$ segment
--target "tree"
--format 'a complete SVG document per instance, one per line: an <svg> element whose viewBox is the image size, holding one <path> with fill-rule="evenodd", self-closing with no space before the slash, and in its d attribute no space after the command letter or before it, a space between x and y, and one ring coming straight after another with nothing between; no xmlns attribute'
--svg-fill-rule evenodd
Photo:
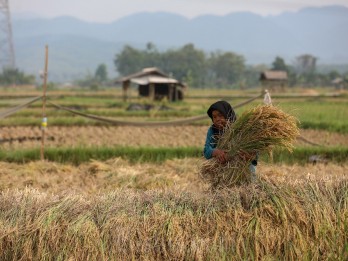
<svg viewBox="0 0 348 261"><path fill-rule="evenodd" d="M317 58L311 55L307 54L299 56L296 59L296 69L298 73L303 74L311 74L315 71Z"/></svg>
<svg viewBox="0 0 348 261"><path fill-rule="evenodd" d="M272 64L272 70L277 70L284 71L288 72L289 70L287 65L285 64L284 59L278 56L277 56Z"/></svg>
<svg viewBox="0 0 348 261"><path fill-rule="evenodd" d="M223 87L226 85L230 85L238 83L241 79L245 69L244 57L231 52L222 53L218 51L211 54L208 62L208 66L210 70L210 73L219 87Z"/></svg>
<svg viewBox="0 0 348 261"><path fill-rule="evenodd" d="M331 71L330 71L328 75L330 80L333 80L339 77L341 77L340 73L335 70Z"/></svg>
<svg viewBox="0 0 348 261"><path fill-rule="evenodd" d="M107 68L105 64L100 64L97 68L95 74L95 79L99 82L103 82L107 81L108 77L107 72Z"/></svg>
<svg viewBox="0 0 348 261"><path fill-rule="evenodd" d="M163 70L172 74L180 81L184 81L189 79L192 85L196 87L200 87L204 85L205 65L205 53L200 50L196 50L193 44L188 44L177 50L170 50L163 54L162 58L162 62Z"/></svg>
<svg viewBox="0 0 348 261"><path fill-rule="evenodd" d="M8 85L15 84L19 85L22 84L33 84L35 81L35 76L33 75L25 75L23 72L19 71L16 67L15 69L11 68L4 68L2 74L0 74L0 84L4 84Z"/></svg>
<svg viewBox="0 0 348 261"><path fill-rule="evenodd" d="M117 54L114 63L116 67L116 70L122 75L126 75L131 74L140 70L143 68L143 61L144 53L128 45L126 45L121 52L121 53Z"/></svg>

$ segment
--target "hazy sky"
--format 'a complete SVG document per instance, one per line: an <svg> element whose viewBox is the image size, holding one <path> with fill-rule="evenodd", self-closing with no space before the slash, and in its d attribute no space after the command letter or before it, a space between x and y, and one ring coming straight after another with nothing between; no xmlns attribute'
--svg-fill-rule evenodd
<svg viewBox="0 0 348 261"><path fill-rule="evenodd" d="M271 15L278 14L285 11L295 11L304 7L313 6L340 5L348 7L348 0L9 0L10 8L12 13L29 13L46 17L54 17L64 15L73 16L86 21L103 22L111 22L128 15L140 12L148 12L165 11L179 14L191 18L204 14L224 15L232 12L241 11L248 11L264 15Z"/></svg>

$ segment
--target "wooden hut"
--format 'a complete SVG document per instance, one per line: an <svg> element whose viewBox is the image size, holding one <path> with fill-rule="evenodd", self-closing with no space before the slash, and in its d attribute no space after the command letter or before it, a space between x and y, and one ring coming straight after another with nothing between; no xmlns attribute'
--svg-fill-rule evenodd
<svg viewBox="0 0 348 261"><path fill-rule="evenodd" d="M262 89L265 90L267 89L271 91L284 91L287 86L288 82L288 76L286 71L282 71L268 70L270 71L265 71L261 73L260 77L260 81L262 85Z"/></svg>
<svg viewBox="0 0 348 261"><path fill-rule="evenodd" d="M335 79L331 81L331 84L336 88L334 89L341 90L345 89L348 85L341 77L339 77L335 78Z"/></svg>
<svg viewBox="0 0 348 261"><path fill-rule="evenodd" d="M137 84L139 96L144 97L148 97L152 100L160 100L166 97L170 102L175 101L182 100L184 97L183 92L186 87L184 84L177 80L164 73L156 67L152 67L150 68L145 68L141 71L124 77L119 81L122 82L124 100L127 100L128 95L128 91L130 87L131 83Z"/></svg>

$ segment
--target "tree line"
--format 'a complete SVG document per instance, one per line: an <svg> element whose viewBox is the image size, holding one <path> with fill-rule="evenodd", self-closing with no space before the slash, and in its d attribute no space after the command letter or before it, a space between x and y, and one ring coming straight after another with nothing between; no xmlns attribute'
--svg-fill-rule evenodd
<svg viewBox="0 0 348 261"><path fill-rule="evenodd" d="M348 81L348 72L342 75L336 71L332 71L328 73L319 73L316 69L316 57L307 54L296 57L296 63L292 65L286 64L283 58L276 56L271 66L263 65L252 66L246 65L245 58L241 55L231 52L215 51L207 54L202 50L198 49L192 44L187 44L178 49L172 49L162 52L159 51L154 44L148 43L145 49L138 49L126 44L121 52L115 55L114 62L117 72L122 76L128 75L139 71L147 67L157 67L168 74L192 87L207 88L240 88L253 87L259 85L259 79L261 71L270 70L282 70L288 72L289 86L301 85L304 86L326 86L330 85L332 80L341 76L344 80Z"/></svg>
<svg viewBox="0 0 348 261"><path fill-rule="evenodd" d="M33 75L27 75L23 72L16 68L3 68L2 74L1 72L0 75L0 84L3 85L15 85L34 84L35 82L35 76Z"/></svg>
<svg viewBox="0 0 348 261"><path fill-rule="evenodd" d="M147 43L145 49L138 49L126 44L121 51L115 55L114 60L115 70L122 76L132 74L141 70L147 67L156 67L173 77L193 88L238 88L242 89L255 87L259 85L259 79L261 72L268 70L279 70L286 71L288 75L288 86L306 86L310 87L323 86L330 86L332 81L339 78L348 86L348 70L344 73L340 73L334 70L329 71L325 73L318 72L316 64L317 58L311 55L305 54L295 58L295 64L286 64L283 58L277 55L271 65L247 65L245 59L242 55L232 52L215 51L208 53L202 50L198 49L192 44L187 44L177 49L171 49L160 52L153 43ZM79 86L86 88L97 89L102 86L112 86L114 81L108 78L107 68L105 64L100 64L93 75L88 75L83 79L77 80L75 83ZM23 72L15 68L4 68L0 76L0 85L12 85L35 84L35 75L27 75Z"/></svg>
<svg viewBox="0 0 348 261"><path fill-rule="evenodd" d="M128 45L125 46L121 52L117 54L114 61L117 71L124 76L141 70L146 67L157 67L170 75L192 87L206 87L214 85L219 88L238 84L243 78L243 74L246 70L244 57L232 52L224 52L216 51L207 56L205 52L195 48L193 44L188 44L178 49L172 49L165 52L159 52L153 43L147 43L145 50L140 50Z"/></svg>

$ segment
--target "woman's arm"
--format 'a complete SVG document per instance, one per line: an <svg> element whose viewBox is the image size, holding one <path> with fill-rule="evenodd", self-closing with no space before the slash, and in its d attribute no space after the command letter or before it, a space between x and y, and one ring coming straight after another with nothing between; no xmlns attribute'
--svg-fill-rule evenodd
<svg viewBox="0 0 348 261"><path fill-rule="evenodd" d="M225 152L226 151L221 150L216 148L216 141L213 136L213 131L211 126L208 130L205 144L204 149L204 155L206 159L216 158L220 163L225 163L227 160L227 156Z"/></svg>
<svg viewBox="0 0 348 261"><path fill-rule="evenodd" d="M213 132L212 127L210 127L207 132L207 134L204 149L203 153L205 158L207 159L211 159L213 156L213 152L216 146L216 145L213 138Z"/></svg>

